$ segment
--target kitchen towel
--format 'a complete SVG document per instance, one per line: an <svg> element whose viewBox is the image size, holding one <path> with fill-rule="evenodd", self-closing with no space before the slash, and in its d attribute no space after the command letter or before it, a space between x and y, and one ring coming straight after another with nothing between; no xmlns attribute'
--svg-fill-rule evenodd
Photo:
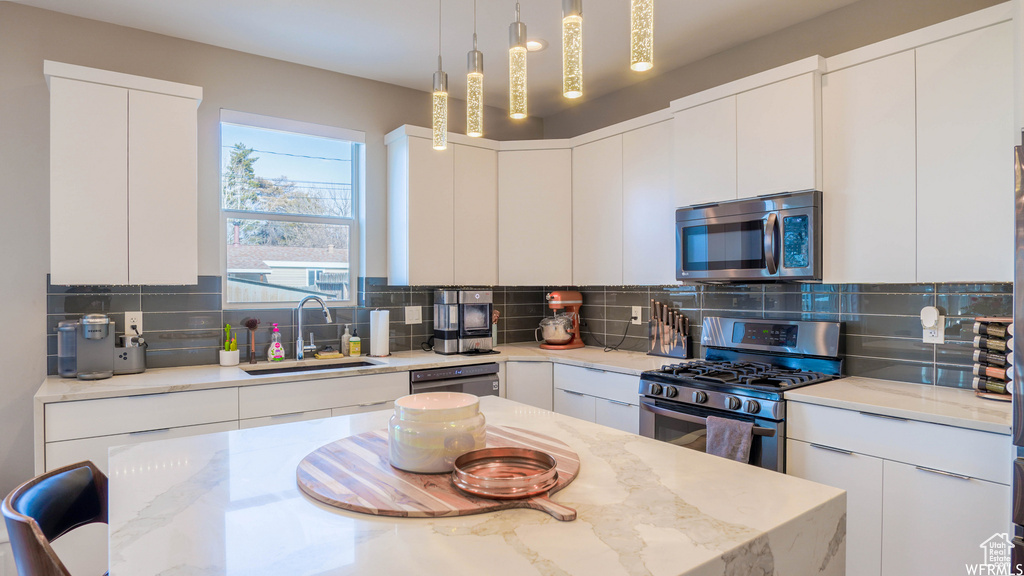
<svg viewBox="0 0 1024 576"><path fill-rule="evenodd" d="M707 453L745 463L749 461L750 450L752 442L753 430L753 423L738 420L707 416Z"/></svg>
<svg viewBox="0 0 1024 576"><path fill-rule="evenodd" d="M370 356L389 356L389 340L390 336L389 323L389 311L385 310L374 310L370 312Z"/></svg>

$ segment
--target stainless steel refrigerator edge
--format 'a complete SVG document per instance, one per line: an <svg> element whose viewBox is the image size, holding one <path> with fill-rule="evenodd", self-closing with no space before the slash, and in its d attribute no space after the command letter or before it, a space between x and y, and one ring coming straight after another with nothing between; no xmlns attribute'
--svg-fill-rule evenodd
<svg viewBox="0 0 1024 576"><path fill-rule="evenodd" d="M1024 347L1015 346L1013 353L1014 376L1012 384L1013 394L1013 442L1017 449L1017 457L1013 464L1013 499L1012 520L1015 525L1014 544L1012 551L1012 567L1024 563L1024 447L1024 379ZM1014 307L1013 311L1014 325L1018 327L1017 319L1024 319L1024 146L1017 146L1014 150L1015 196L1015 221L1014 282L1013 291Z"/></svg>

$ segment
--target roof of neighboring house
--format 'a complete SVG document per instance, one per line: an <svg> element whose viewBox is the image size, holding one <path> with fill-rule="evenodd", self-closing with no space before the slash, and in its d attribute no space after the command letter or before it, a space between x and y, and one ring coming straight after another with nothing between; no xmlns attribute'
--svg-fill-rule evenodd
<svg viewBox="0 0 1024 576"><path fill-rule="evenodd" d="M302 247L227 245L227 270L232 271L242 270L249 271L271 271L268 261L295 261L325 263L349 263L348 249L335 249Z"/></svg>

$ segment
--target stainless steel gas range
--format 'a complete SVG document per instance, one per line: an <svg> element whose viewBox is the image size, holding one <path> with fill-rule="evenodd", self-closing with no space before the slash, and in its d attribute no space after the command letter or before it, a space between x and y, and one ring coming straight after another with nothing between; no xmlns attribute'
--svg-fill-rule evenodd
<svg viewBox="0 0 1024 576"><path fill-rule="evenodd" d="M781 472L785 471L785 391L842 377L842 361L838 356L840 324L835 322L796 321L708 317L703 320L701 340L706 359L691 362L665 365L661 369L643 372L640 383L640 431L642 435L704 452L706 437L706 417L715 416L752 422L754 435L749 464Z"/></svg>

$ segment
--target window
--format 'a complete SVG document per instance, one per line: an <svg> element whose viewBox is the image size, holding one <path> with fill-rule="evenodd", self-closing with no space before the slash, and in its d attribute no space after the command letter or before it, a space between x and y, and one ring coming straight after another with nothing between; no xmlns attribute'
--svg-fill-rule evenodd
<svg viewBox="0 0 1024 576"><path fill-rule="evenodd" d="M243 304L296 302L311 294L338 304L354 304L358 231L356 217L360 186L363 135L359 132L223 110L221 116L221 140L222 212L225 235L225 302Z"/></svg>

